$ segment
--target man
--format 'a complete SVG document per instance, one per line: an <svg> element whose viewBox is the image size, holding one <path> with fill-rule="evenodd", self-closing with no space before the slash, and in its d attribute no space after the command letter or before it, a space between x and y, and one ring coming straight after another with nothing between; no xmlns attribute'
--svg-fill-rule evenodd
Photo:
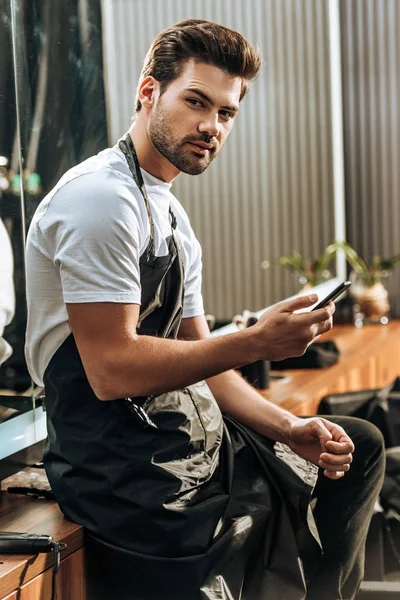
<svg viewBox="0 0 400 600"><path fill-rule="evenodd" d="M178 173L201 174L218 154L232 128L241 100L260 67L260 55L240 34L210 22L191 20L181 22L158 35L148 52L137 90L136 115L129 131L115 148L106 150L68 172L38 208L28 236L27 255L29 317L27 335L27 362L37 384L45 383L49 441L44 461L52 488L65 515L85 526L100 556L108 555L95 597L111 598L104 586L117 570L118 598L188 600L204 598L260 600L264 598L353 598L362 577L363 550L369 521L382 477L382 439L376 429L348 418L346 428L322 418L300 419L266 401L231 369L259 359L275 360L302 354L317 337L332 327L333 304L311 313L297 311L311 306L318 298L306 296L274 305L248 330L211 339L205 319L201 294L201 250L182 208L169 189ZM321 467L313 500L320 541L309 505L313 490L273 451L274 441L282 442L303 459L306 471Z"/></svg>

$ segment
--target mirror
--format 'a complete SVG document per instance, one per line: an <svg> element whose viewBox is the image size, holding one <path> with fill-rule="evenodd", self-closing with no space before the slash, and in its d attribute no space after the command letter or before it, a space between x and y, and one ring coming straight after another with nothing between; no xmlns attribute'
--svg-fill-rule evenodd
<svg viewBox="0 0 400 600"><path fill-rule="evenodd" d="M15 42L12 3L8 0L0 0L0 479L22 468L25 464L35 462L37 456L30 446L36 442L36 436L30 377L26 367L24 355L24 344L26 319L24 249L25 231L25 222L24 199L21 176L20 134L16 95Z"/></svg>
<svg viewBox="0 0 400 600"><path fill-rule="evenodd" d="M32 386L24 356L24 344L26 321L24 242L33 215L42 198L51 190L65 171L107 146L105 99L103 85L100 4L96 2L78 2L70 0L55 3L50 0L33 0L29 3L16 0L1 0L0 43L2 47L0 85L5 87L1 96L0 117L1 121L0 154L6 157L7 165L0 167L6 189L1 191L0 200L1 215L11 239L14 258L15 316L5 329L4 337L13 348L13 353L0 368L0 386L7 396L41 391ZM32 398L24 398L25 419L17 423L16 418L21 416L21 410L11 412L15 419L12 427L4 428L10 417L10 409L5 410L4 426L0 435L0 459L12 453L17 446L22 448L46 437L45 417L41 403L34 393Z"/></svg>
<svg viewBox="0 0 400 600"><path fill-rule="evenodd" d="M30 379L26 368L24 356L24 340L26 316L25 295L24 242L25 232L23 201L21 194L19 138L19 126L16 107L15 86L15 74L13 57L12 17L10 0L0 0L0 154L0 366L0 395L21 394L30 388ZM3 411L3 420L10 411Z"/></svg>

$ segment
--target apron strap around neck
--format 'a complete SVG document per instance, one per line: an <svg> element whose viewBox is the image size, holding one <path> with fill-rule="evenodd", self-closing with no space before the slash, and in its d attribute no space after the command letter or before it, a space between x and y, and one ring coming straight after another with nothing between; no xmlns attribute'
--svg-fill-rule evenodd
<svg viewBox="0 0 400 600"><path fill-rule="evenodd" d="M145 252L149 258L155 258L155 233L154 224L147 192L142 175L138 159L131 137L128 132L125 137L126 138L120 140L118 144L119 148L126 158L128 166L135 181L143 197L149 221L150 231L150 240Z"/></svg>

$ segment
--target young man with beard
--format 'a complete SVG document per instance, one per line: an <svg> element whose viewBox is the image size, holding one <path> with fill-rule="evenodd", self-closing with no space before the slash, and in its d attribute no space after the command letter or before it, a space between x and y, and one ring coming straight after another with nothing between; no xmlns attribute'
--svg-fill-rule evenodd
<svg viewBox="0 0 400 600"><path fill-rule="evenodd" d="M118 598L186 600L214 599L341 598L353 598L362 577L364 540L382 478L383 456L381 435L370 425L354 420L300 419L266 401L231 369L259 359L277 360L300 354L320 335L332 327L333 304L314 312L296 313L317 300L307 296L275 304L251 329L211 339L205 319L201 294L201 251L184 210L169 189L179 173L202 174L222 148L238 115L240 102L260 67L260 54L240 34L210 22L191 20L179 23L156 36L146 58L137 91L136 114L130 130L117 144L69 171L39 206L29 233L27 249L29 321L27 335L27 359L34 381L45 384L49 439L44 461L52 488L64 514L87 528L89 549L104 566L94 598L109 598L114 585L118 585ZM305 481L274 453L274 440L285 444L306 462L310 477ZM311 484L313 465L321 467L314 492ZM312 495L319 535L309 506Z"/></svg>

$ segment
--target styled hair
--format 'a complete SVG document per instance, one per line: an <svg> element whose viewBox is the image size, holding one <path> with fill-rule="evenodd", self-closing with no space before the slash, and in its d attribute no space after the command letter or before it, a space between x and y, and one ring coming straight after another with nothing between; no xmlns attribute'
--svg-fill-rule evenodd
<svg viewBox="0 0 400 600"><path fill-rule="evenodd" d="M235 31L215 23L204 20L189 19L181 21L158 34L147 53L139 80L139 85L148 76L154 77L160 84L161 95L165 92L169 84L179 77L183 70L187 61L191 59L218 67L229 74L240 77L242 81L240 100L245 96L249 86L249 82L255 78L261 66L261 52L250 44L242 35ZM136 113L142 108L137 93L135 104Z"/></svg>

